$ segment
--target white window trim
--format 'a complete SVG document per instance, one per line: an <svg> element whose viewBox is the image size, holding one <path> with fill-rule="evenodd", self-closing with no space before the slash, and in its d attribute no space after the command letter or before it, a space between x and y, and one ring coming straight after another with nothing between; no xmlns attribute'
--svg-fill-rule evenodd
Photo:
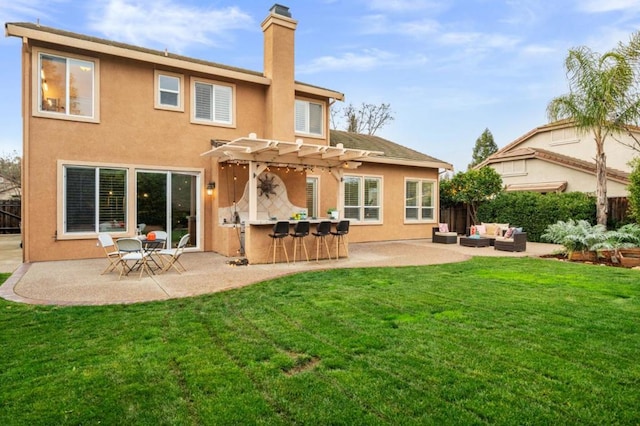
<svg viewBox="0 0 640 426"><path fill-rule="evenodd" d="M236 128L236 85L232 83L222 82L213 80L191 77L190 82L191 108L190 121L192 124L196 124L220 127ZM196 83L209 84L215 86L231 87L231 120L229 123L212 120L205 120L196 118L196 109L195 104L196 100L195 93L195 87Z"/></svg>
<svg viewBox="0 0 640 426"><path fill-rule="evenodd" d="M57 212L56 225L56 240L79 240L94 239L98 236L96 232L73 233L65 233L64 220L64 202L65 186L64 173L65 167L92 167L109 168L126 170L127 186L127 195L126 215L128 230L121 232L109 232L115 237L136 236L136 202L135 198L136 184L136 171L182 172L197 176L197 185L201 188L196 208L200 219L198 240L199 246L189 251L201 251L204 246L204 204L205 190L202 184L205 174L204 168L152 166L140 164L106 163L98 162L67 160L57 160L57 199L56 208Z"/></svg>
<svg viewBox="0 0 640 426"><path fill-rule="evenodd" d="M357 174L346 174L342 177L347 178L349 177L361 179L360 195L362 196L362 204L360 207L362 220L357 220L346 217L345 212L346 205L344 203L344 196L345 192L344 187L344 180L341 184L341 198L340 202L342 209L341 215L345 220L349 220L351 224L358 225L382 225L384 221L384 177L381 175ZM364 213L365 206L364 199L364 180L369 178L370 179L378 179L380 183L379 188L379 218L375 220L364 220Z"/></svg>
<svg viewBox="0 0 640 426"><path fill-rule="evenodd" d="M154 72L154 108L158 109L171 111L184 112L184 75L175 73L156 69ZM178 78L180 82L179 85L178 101L178 106L165 105L160 103L160 86L159 82L160 76L166 76Z"/></svg>
<svg viewBox="0 0 640 426"><path fill-rule="evenodd" d="M321 134L312 133L299 131L295 127L295 113L296 109L294 104L294 131L296 135L297 135L315 138L324 138L326 134L327 120L327 105L325 101L315 99L296 97L294 101L304 102L308 104L312 103L317 104L321 106L322 113L322 117ZM307 128L309 123L308 108L307 109Z"/></svg>
<svg viewBox="0 0 640 426"><path fill-rule="evenodd" d="M32 52L32 116L36 117L51 118L62 120L82 122L100 123L100 59L48 49L40 48L34 48ZM75 115L63 114L57 112L45 111L40 111L40 92L39 88L40 76L40 54L47 54L64 58L71 58L94 63L93 96L93 117L88 117Z"/></svg>
<svg viewBox="0 0 640 426"><path fill-rule="evenodd" d="M403 220L405 224L414 224L437 223L439 207L439 194L438 181L434 179L421 177L411 177L407 176L404 180L403 209ZM433 199L433 218L427 219L422 218L421 211L422 207L420 202L416 207L421 217L417 219L408 219L406 216L406 208L408 207L406 202L407 198L406 185L408 181L420 182L418 183L428 182L433 184L433 191L432 195Z"/></svg>
<svg viewBox="0 0 640 426"><path fill-rule="evenodd" d="M316 185L316 190L314 202L316 208L315 217L317 218L322 216L320 209L320 202L321 198L320 195L321 179L320 175L307 174L306 178L310 178L315 179ZM308 212L309 217L313 216L312 212Z"/></svg>

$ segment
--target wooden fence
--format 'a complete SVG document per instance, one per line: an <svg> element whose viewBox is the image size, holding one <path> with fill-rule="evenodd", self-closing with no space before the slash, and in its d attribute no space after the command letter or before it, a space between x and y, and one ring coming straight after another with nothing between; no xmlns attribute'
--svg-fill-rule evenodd
<svg viewBox="0 0 640 426"><path fill-rule="evenodd" d="M14 200L0 200L0 234L19 234L21 231L21 202L18 198Z"/></svg>
<svg viewBox="0 0 640 426"><path fill-rule="evenodd" d="M448 223L450 230L461 234L465 233L467 228L471 225L470 220L467 216L468 214L466 204L461 203L449 208L444 208L440 210L440 221ZM617 197L613 198L608 198L608 223L613 226L625 223L628 219L628 199L625 197Z"/></svg>

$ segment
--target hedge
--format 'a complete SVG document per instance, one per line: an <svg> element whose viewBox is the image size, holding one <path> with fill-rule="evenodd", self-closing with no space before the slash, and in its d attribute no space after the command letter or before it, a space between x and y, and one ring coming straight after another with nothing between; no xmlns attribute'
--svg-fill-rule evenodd
<svg viewBox="0 0 640 426"><path fill-rule="evenodd" d="M503 192L493 199L482 203L478 209L478 220L482 222L490 222L507 223L523 228L527 233L527 240L535 242L540 241L540 237L545 231L548 225L554 224L560 220L565 221L572 219L576 221L585 220L592 224L596 224L596 206L594 197L579 192L542 194L534 192Z"/></svg>

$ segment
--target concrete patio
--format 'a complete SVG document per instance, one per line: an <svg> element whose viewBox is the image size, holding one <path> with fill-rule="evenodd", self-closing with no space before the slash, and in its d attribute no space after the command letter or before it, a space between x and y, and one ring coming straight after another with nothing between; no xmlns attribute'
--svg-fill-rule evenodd
<svg viewBox="0 0 640 426"><path fill-rule="evenodd" d="M463 247L458 244L435 244L427 239L364 243L353 243L349 245L350 258L305 262L236 266L228 265L229 258L213 253L184 253L180 259L188 271L180 275L175 270L150 277L127 276L119 280L117 271L100 276L108 261L103 258L83 260L44 262L21 264L20 236L2 236L0 238L0 272L12 272L12 276L0 287L0 297L13 301L32 304L83 305L123 304L195 296L238 288L281 276L306 271L344 268L423 265L461 262L474 256L533 257L552 253L560 248L554 244L528 243L526 252L516 253L497 251L492 247L479 248Z"/></svg>

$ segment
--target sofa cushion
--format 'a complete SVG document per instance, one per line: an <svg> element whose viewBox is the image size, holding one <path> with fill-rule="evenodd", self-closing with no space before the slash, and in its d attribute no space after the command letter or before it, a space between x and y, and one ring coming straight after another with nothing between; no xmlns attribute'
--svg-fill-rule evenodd
<svg viewBox="0 0 640 426"><path fill-rule="evenodd" d="M495 235L496 225L495 223L485 223L483 222L480 224L484 226L486 230L485 234Z"/></svg>
<svg viewBox="0 0 640 426"><path fill-rule="evenodd" d="M457 233L455 232L441 232L437 231L436 230L435 235L440 236L457 236Z"/></svg>
<svg viewBox="0 0 640 426"><path fill-rule="evenodd" d="M505 238L511 238L515 230L515 228L511 227L509 228L508 228L504 235Z"/></svg>

